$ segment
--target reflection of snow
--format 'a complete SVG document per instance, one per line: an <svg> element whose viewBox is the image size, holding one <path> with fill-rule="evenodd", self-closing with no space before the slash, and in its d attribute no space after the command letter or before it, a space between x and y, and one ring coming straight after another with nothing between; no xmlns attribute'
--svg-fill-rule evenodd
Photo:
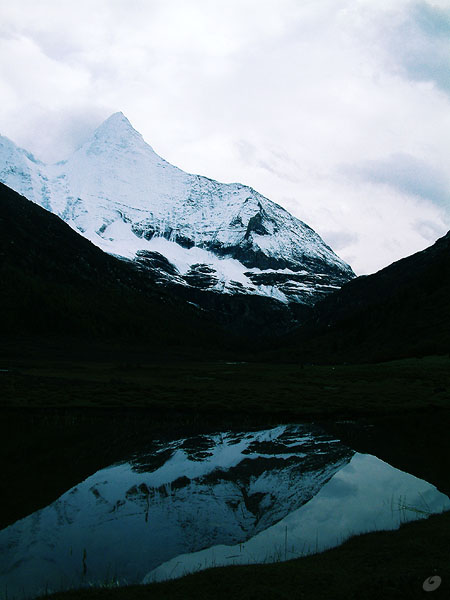
<svg viewBox="0 0 450 600"><path fill-rule="evenodd" d="M397 529L403 521L416 519L432 513L450 509L450 500L433 486L413 476L398 470L371 455L355 454L350 463L335 474L310 501L271 527L259 533L244 544L230 546L219 545L194 553L177 556L148 573L143 582L159 581L215 566L279 561L321 551L340 544L351 535L376 530Z"/></svg>
<svg viewBox="0 0 450 600"><path fill-rule="evenodd" d="M197 551L214 545L244 542L278 521L313 497L332 476L349 461L352 452L316 427L288 425L260 431L235 433L228 432L179 440L157 444L153 453L101 470L76 486L51 505L0 532L0 589L8 588L8 596L23 598L45 592L46 585L53 590L89 584L102 583L112 578L133 583L140 582L147 572L178 555Z"/></svg>

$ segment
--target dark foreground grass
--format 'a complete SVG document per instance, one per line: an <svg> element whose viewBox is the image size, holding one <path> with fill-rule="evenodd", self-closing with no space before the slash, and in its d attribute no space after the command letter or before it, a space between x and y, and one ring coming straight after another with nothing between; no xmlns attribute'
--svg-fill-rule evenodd
<svg viewBox="0 0 450 600"><path fill-rule="evenodd" d="M3 407L56 408L66 407L113 408L143 408L159 411L195 412L226 416L237 412L249 415L278 415L287 418L342 418L390 413L450 406L450 356L436 356L419 359L407 359L368 365L328 365L281 364L234 361L194 361L185 360L147 361L144 356L141 360L124 362L117 360L102 361L64 360L4 360L0 374L0 396Z"/></svg>

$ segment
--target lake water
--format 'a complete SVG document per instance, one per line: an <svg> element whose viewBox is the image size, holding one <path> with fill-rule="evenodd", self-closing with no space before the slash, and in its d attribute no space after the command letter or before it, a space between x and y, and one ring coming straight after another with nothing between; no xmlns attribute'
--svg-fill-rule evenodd
<svg viewBox="0 0 450 600"><path fill-rule="evenodd" d="M285 560L334 547L355 533L399 528L400 523L450 509L450 499L429 483L396 469L372 455L357 453L315 425L283 425L274 428L248 432L224 432L156 443L151 452L99 471L74 487L49 506L0 531L0 592L9 598L30 598L48 592L83 586L114 585L159 581L212 566Z"/></svg>

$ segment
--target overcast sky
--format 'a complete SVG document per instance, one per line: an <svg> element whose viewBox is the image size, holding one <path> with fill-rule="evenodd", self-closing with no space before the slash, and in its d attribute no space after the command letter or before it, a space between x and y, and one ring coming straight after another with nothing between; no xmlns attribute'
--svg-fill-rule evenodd
<svg viewBox="0 0 450 600"><path fill-rule="evenodd" d="M185 170L223 181L247 183L313 227L358 274L370 273L402 257L425 248L450 228L450 0L76 0L17 0L0 3L0 132L48 163L64 159L91 135L94 129L113 112L122 111L160 156Z"/></svg>

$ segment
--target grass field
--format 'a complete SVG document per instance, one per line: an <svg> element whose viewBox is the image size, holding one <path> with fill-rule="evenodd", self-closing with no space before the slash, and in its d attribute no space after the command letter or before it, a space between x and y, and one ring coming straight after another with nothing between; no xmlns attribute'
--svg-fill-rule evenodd
<svg viewBox="0 0 450 600"><path fill-rule="evenodd" d="M3 407L109 407L113 408L136 407L158 411L205 412L212 415L221 414L229 416L236 412L256 416L284 415L293 418L344 418L450 406L450 356L436 356L417 359L407 359L368 365L309 365L232 361L146 361L145 357L138 362L61 360L4 360L0 374L0 389Z"/></svg>

